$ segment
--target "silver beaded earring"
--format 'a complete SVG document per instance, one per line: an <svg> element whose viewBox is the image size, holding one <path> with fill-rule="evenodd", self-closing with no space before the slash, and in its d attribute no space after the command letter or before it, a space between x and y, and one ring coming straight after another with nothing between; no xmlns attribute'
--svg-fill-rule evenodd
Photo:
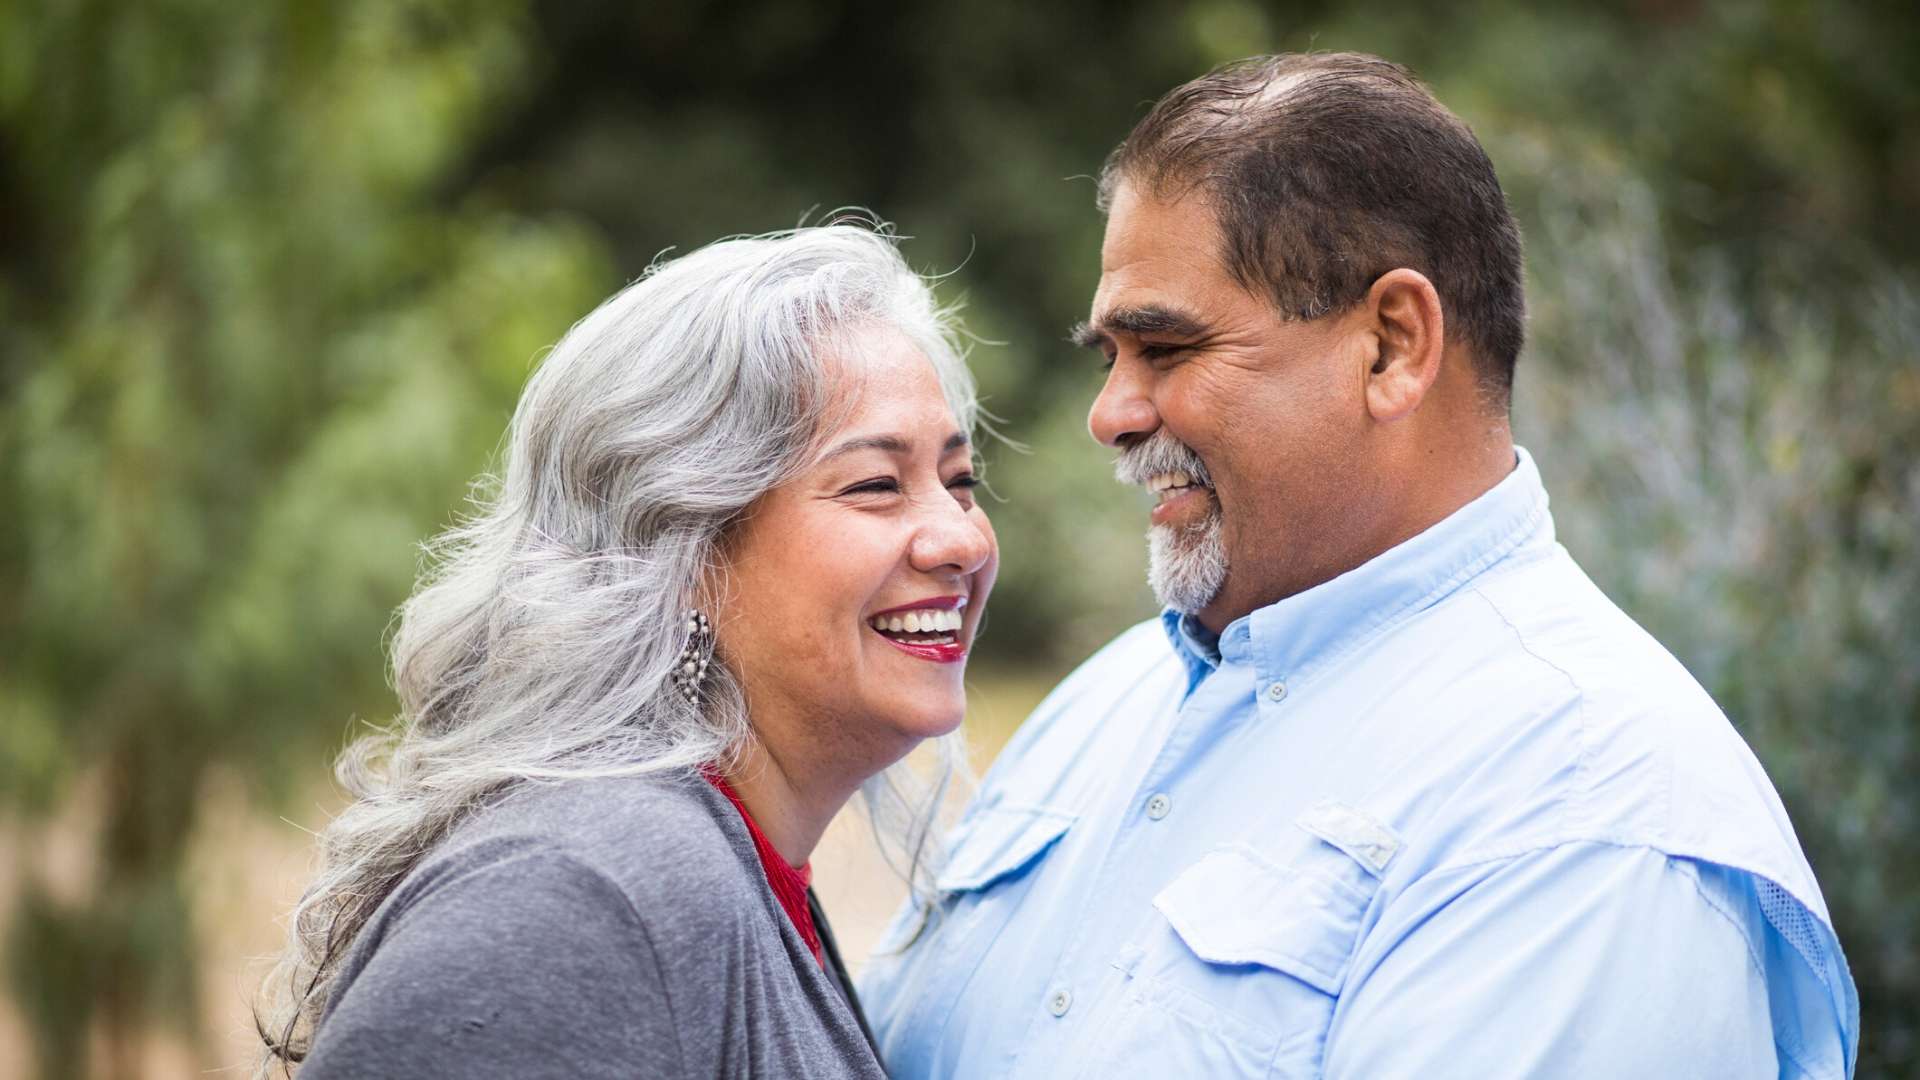
<svg viewBox="0 0 1920 1080"><path fill-rule="evenodd" d="M675 686L689 703L697 703L700 689L714 649L714 635L709 620L704 613L693 610L688 612L685 624L687 643L671 671L671 677Z"/></svg>

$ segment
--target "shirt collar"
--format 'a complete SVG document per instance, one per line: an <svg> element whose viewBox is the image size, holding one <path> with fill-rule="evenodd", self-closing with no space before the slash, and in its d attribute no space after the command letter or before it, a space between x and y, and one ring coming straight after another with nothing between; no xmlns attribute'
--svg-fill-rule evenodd
<svg viewBox="0 0 1920 1080"><path fill-rule="evenodd" d="M1552 545L1554 533L1546 492L1530 454L1517 446L1515 468L1491 489L1425 531L1344 574L1233 621L1215 640L1198 621L1167 608L1162 614L1163 627L1189 671L1188 692L1223 662L1253 664L1262 680L1297 683L1393 622L1440 600L1522 547Z"/></svg>

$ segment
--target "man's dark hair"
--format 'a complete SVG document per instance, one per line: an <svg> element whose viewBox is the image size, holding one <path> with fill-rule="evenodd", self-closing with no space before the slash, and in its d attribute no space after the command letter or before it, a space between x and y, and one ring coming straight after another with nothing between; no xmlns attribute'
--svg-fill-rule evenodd
<svg viewBox="0 0 1920 1080"><path fill-rule="evenodd" d="M1525 333L1521 239L1492 165L1480 143L1406 68L1374 56L1354 53L1266 55L1223 66L1163 96L1109 157L1100 180L1100 206L1108 209L1116 186L1125 180L1160 198L1197 189L1208 198L1224 233L1226 268L1246 289L1267 293L1288 317L1313 320L1359 303L1379 275L1406 266L1432 280L1447 316L1448 338L1468 343L1477 355L1483 384L1504 407Z"/></svg>

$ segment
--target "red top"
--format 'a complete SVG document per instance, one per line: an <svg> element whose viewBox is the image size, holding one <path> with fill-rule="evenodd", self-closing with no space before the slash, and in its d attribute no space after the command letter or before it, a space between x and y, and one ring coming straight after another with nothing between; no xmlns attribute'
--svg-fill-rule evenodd
<svg viewBox="0 0 1920 1080"><path fill-rule="evenodd" d="M785 860L759 827L735 791L717 771L702 768L702 773L711 784L727 797L741 816L751 835L765 875L774 895L819 964L825 966L823 948L813 920L808 900L811 872L809 863L796 869Z"/></svg>

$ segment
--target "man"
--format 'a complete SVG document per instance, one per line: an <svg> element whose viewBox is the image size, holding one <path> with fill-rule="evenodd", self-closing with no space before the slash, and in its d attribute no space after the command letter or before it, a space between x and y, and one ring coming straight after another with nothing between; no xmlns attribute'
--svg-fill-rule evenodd
<svg viewBox="0 0 1920 1080"><path fill-rule="evenodd" d="M1473 135L1402 68L1366 55L1291 55L1236 63L1162 99L1109 159L1101 189L1108 220L1091 320L1077 335L1111 364L1089 426L1118 455L1119 478L1153 489L1150 578L1168 611L1116 640L1058 688L1005 750L952 837L932 910L907 910L877 951L865 987L887 1062L897 1077L1844 1076L1852 1071L1858 1001L1818 889L1767 777L1708 696L1673 658L1603 597L1556 542L1538 471L1509 435L1508 395L1524 324L1520 240L1490 163Z"/></svg>

